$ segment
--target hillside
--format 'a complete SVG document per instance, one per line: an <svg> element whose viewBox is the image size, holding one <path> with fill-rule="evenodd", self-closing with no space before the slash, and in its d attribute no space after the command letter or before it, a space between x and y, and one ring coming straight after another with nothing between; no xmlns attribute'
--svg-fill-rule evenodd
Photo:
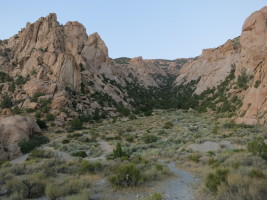
<svg viewBox="0 0 267 200"><path fill-rule="evenodd" d="M266 123L266 118L265 114L267 109L266 104L266 77L265 75L267 67L266 58L267 53L266 50L267 27L266 23L267 15L267 7L265 7L260 10L255 12L247 18L242 28L242 32L240 36L232 40L228 40L226 43L215 49L207 49L203 50L202 54L198 59L184 65L180 71L176 81L177 86L195 80L199 80L196 86L195 94L210 93L205 90L210 89L218 91L221 87L217 87L222 83L227 84L221 93L209 101L209 106L210 110L215 105L217 107L222 107L225 105L227 111L231 112L231 109L227 102L235 104L236 98L240 100L241 104L237 106L232 111L238 114L234 117L237 123L247 123L251 124L260 123ZM232 69L234 70L233 77L231 80L224 82ZM223 100L218 99L224 96ZM234 103L231 99L235 99ZM208 100L206 97L204 101Z"/></svg>

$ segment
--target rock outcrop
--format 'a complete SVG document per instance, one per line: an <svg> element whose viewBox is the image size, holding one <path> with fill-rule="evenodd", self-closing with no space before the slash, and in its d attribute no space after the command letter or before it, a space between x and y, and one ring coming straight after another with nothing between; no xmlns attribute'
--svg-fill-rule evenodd
<svg viewBox="0 0 267 200"><path fill-rule="evenodd" d="M238 62L240 55L240 51L239 38L232 40L228 40L225 44L217 48L213 49L204 49L201 56L196 59L189 62L182 67L179 72L179 76L177 77L176 84L179 85L192 80L196 80L200 77L201 78L197 86L195 93L199 94L208 88L212 88L213 86L217 86L220 82L224 80L228 73L230 72L232 64L234 64Z"/></svg>
<svg viewBox="0 0 267 200"><path fill-rule="evenodd" d="M42 17L33 23L27 23L26 27L14 36L7 40L0 41L0 72L4 72L4 76L8 77L0 83L1 90L0 101L7 95L11 98L12 110L16 107L31 112L51 112L56 118L64 109L64 113L82 113L86 115L92 115L98 109L112 116L118 115L115 108L119 102L127 107L131 107L130 102L134 101L129 96L126 89L127 83L134 83L146 88L151 86L158 87L164 78L168 78L166 65L164 69L150 60L144 60L140 57L131 59L130 63L122 64L118 63L109 57L107 47L101 38L98 33L87 35L85 27L78 22L68 22L62 26L57 20L56 14L52 13L46 17ZM59 120L61 125L74 117L70 115ZM112 106L110 101L113 101Z"/></svg>
<svg viewBox="0 0 267 200"><path fill-rule="evenodd" d="M21 141L28 141L30 136L34 135L32 134L40 133L41 131L39 127L36 123L35 121L30 118L16 115L18 116L11 116L0 119L0 160L13 158L17 156L21 153L19 148L17 144Z"/></svg>
<svg viewBox="0 0 267 200"><path fill-rule="evenodd" d="M219 85L227 76L233 64L236 66L235 74L236 80L241 73L245 71L247 75L250 79L247 83L248 87L238 92L238 94L243 100L243 105L238 112L241 115L235 120L240 123L258 123L256 122L266 123L267 104L266 100L267 94L266 84L267 84L266 74L267 68L267 43L265 42L267 39L267 7L265 7L258 11L257 11L247 18L243 26L241 36L233 40L229 40L223 45L215 49L211 49L203 50L202 54L199 58L184 65L181 69L178 77L176 81L177 85L201 78L194 93L199 94L209 88Z"/></svg>

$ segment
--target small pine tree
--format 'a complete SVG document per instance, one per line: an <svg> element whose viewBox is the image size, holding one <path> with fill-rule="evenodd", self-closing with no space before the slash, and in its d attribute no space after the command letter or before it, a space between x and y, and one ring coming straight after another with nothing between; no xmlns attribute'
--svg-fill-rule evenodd
<svg viewBox="0 0 267 200"><path fill-rule="evenodd" d="M122 150L121 145L122 144L118 143L117 142L116 149L113 150L113 157L115 158L119 158L123 156L124 156L124 152Z"/></svg>

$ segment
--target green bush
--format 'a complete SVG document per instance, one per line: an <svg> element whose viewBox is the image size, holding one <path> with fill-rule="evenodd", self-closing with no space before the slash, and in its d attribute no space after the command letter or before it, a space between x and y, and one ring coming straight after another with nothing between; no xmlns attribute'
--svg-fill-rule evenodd
<svg viewBox="0 0 267 200"><path fill-rule="evenodd" d="M133 114L132 113L129 117L130 120L134 120L138 118Z"/></svg>
<svg viewBox="0 0 267 200"><path fill-rule="evenodd" d="M70 140L66 139L64 139L63 141L62 139L62 144L66 144L70 143Z"/></svg>
<svg viewBox="0 0 267 200"><path fill-rule="evenodd" d="M90 162L86 160L83 160L80 165L79 169L79 173L83 174L86 173L94 173L101 172L103 169L103 165L99 162Z"/></svg>
<svg viewBox="0 0 267 200"><path fill-rule="evenodd" d="M163 198L162 194L160 193L154 193L149 197L148 197L143 200L162 200Z"/></svg>
<svg viewBox="0 0 267 200"><path fill-rule="evenodd" d="M265 179L265 176L263 172L257 169L252 169L248 174L249 177L256 178L260 178Z"/></svg>
<svg viewBox="0 0 267 200"><path fill-rule="evenodd" d="M139 185L143 181L143 177L140 170L133 164L124 164L126 165L122 165L116 170L115 175L114 175L109 179L112 184L116 186L124 187L135 186Z"/></svg>
<svg viewBox="0 0 267 200"><path fill-rule="evenodd" d="M254 87L257 88L258 88L261 83L261 81L257 80L255 83Z"/></svg>
<svg viewBox="0 0 267 200"><path fill-rule="evenodd" d="M222 184L222 183L227 181L227 175L229 174L229 170L225 169L218 169L214 172L216 173L209 173L205 179L205 185L209 190L209 191L214 193L218 191L218 186Z"/></svg>
<svg viewBox="0 0 267 200"><path fill-rule="evenodd" d="M18 143L18 147L19 146L22 153L28 153L34 149L35 148L43 144L45 144L49 142L49 139L47 137L43 136L37 136L37 135L32 137L28 140L30 141L22 141Z"/></svg>
<svg viewBox="0 0 267 200"><path fill-rule="evenodd" d="M117 142L116 149L113 150L113 158L115 159L116 158L120 158L124 156L125 156L125 154L122 149L121 146L121 145L122 144L118 143Z"/></svg>
<svg viewBox="0 0 267 200"><path fill-rule="evenodd" d="M54 153L53 153L50 151L48 151L40 149L35 149L33 150L32 150L29 156L29 158L33 159L38 158L51 158L55 156Z"/></svg>
<svg viewBox="0 0 267 200"><path fill-rule="evenodd" d="M30 99L32 103L33 102L37 102L39 97L45 95L43 93L39 92L35 92Z"/></svg>
<svg viewBox="0 0 267 200"><path fill-rule="evenodd" d="M8 182L7 182L6 186L9 192L17 192L19 196L23 197L23 199L28 199L37 198L43 196L45 191L45 184L34 177L25 177L27 178L17 179L19 178L14 178Z"/></svg>
<svg viewBox="0 0 267 200"><path fill-rule="evenodd" d="M130 143L132 143L134 140L134 136L132 135L127 135L126 137L126 141Z"/></svg>
<svg viewBox="0 0 267 200"><path fill-rule="evenodd" d="M76 118L71 121L70 122L70 127L75 130L78 130L82 128L83 122L78 118Z"/></svg>
<svg viewBox="0 0 267 200"><path fill-rule="evenodd" d="M89 200L91 196L90 193L90 191L86 189L81 190L78 194L76 194L69 196L66 197L66 200Z"/></svg>
<svg viewBox="0 0 267 200"><path fill-rule="evenodd" d="M189 154L188 159L193 161L194 162L198 163L200 159L200 155L196 153L194 153L190 155Z"/></svg>
<svg viewBox="0 0 267 200"><path fill-rule="evenodd" d="M165 129L169 129L173 128L173 123L171 122L165 122L164 126L162 127Z"/></svg>
<svg viewBox="0 0 267 200"><path fill-rule="evenodd" d="M248 151L252 153L254 155L262 157L265 160L267 160L267 146L264 142L263 139L259 139L261 140L255 140L251 142L248 143Z"/></svg>
<svg viewBox="0 0 267 200"><path fill-rule="evenodd" d="M0 72L0 83L3 83L8 82L13 80L8 74L4 72Z"/></svg>
<svg viewBox="0 0 267 200"><path fill-rule="evenodd" d="M88 122L92 120L92 116L90 115L83 115L85 114L79 116L79 117L82 122Z"/></svg>
<svg viewBox="0 0 267 200"><path fill-rule="evenodd" d="M12 110L13 115L14 114L18 114L22 113L22 109L21 109L17 106L15 106Z"/></svg>
<svg viewBox="0 0 267 200"><path fill-rule="evenodd" d="M13 93L15 91L16 87L15 82L11 82L11 84L9 84L8 91Z"/></svg>
<svg viewBox="0 0 267 200"><path fill-rule="evenodd" d="M45 193L49 200L56 200L60 199L61 196L63 196L64 192L62 188L55 184L49 184L46 186Z"/></svg>
<svg viewBox="0 0 267 200"><path fill-rule="evenodd" d="M246 90L248 87L247 82L248 84L249 78L249 76L247 74L245 69L243 69L242 68L241 73L238 77L237 81L237 85L238 87Z"/></svg>
<svg viewBox="0 0 267 200"><path fill-rule="evenodd" d="M24 85L28 80L28 78L25 78L21 76L19 76L15 81L16 85Z"/></svg>
<svg viewBox="0 0 267 200"><path fill-rule="evenodd" d="M157 142L158 138L157 136L151 135L144 135L142 138L145 143L147 144Z"/></svg>
<svg viewBox="0 0 267 200"><path fill-rule="evenodd" d="M88 156L87 155L85 151L79 151L72 153L73 156L78 157L84 158Z"/></svg>
<svg viewBox="0 0 267 200"><path fill-rule="evenodd" d="M45 119L48 121L54 121L55 117L50 113L48 113L45 115Z"/></svg>
<svg viewBox="0 0 267 200"><path fill-rule="evenodd" d="M40 119L37 119L36 122L41 129L46 129L47 127L46 122Z"/></svg>
<svg viewBox="0 0 267 200"><path fill-rule="evenodd" d="M3 109L7 108L11 108L13 104L12 103L11 99L8 95L4 95L1 101L1 108Z"/></svg>

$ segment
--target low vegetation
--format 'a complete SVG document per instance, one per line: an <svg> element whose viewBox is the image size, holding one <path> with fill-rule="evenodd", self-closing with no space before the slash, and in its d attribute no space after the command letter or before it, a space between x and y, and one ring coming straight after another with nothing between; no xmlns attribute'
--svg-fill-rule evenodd
<svg viewBox="0 0 267 200"><path fill-rule="evenodd" d="M30 152L28 160L22 163L12 165L6 162L0 164L0 186L6 188L9 192L4 196L8 199L30 199L45 196L49 199L87 199L96 194L99 184L103 184L98 193L103 195L103 199L110 199L110 195L117 193L112 200L119 199L125 199L134 191L141 195L139 199L148 199L155 200L163 198L159 185L170 177L170 172L167 166L161 164L159 160L171 161L190 171L198 177L197 188L197 194L203 199L230 199L237 200L246 198L253 199L264 199L266 194L266 179L267 175L266 164L266 145L264 141L266 137L265 128L259 125L252 125L236 124L230 120L221 120L216 113L210 115L193 111L171 111L153 110L153 116L141 117L131 120L126 120L122 117L115 120L107 119L99 123L83 122L83 129L73 130L67 133L63 130L51 132L51 128L43 130L52 141L45 145L52 150L46 150L37 146L49 142L44 138L32 138L27 142L19 144L24 153ZM196 152L189 148L189 144L201 144L208 140L220 145L218 151ZM67 153L72 159L63 159L57 155L57 151ZM151 184L156 188L152 192L148 189ZM111 146L103 148L103 142L107 143ZM14 189L17 184L21 185L18 190ZM219 143L223 141L232 142L229 147L227 142ZM112 148L107 153L105 148Z"/></svg>

